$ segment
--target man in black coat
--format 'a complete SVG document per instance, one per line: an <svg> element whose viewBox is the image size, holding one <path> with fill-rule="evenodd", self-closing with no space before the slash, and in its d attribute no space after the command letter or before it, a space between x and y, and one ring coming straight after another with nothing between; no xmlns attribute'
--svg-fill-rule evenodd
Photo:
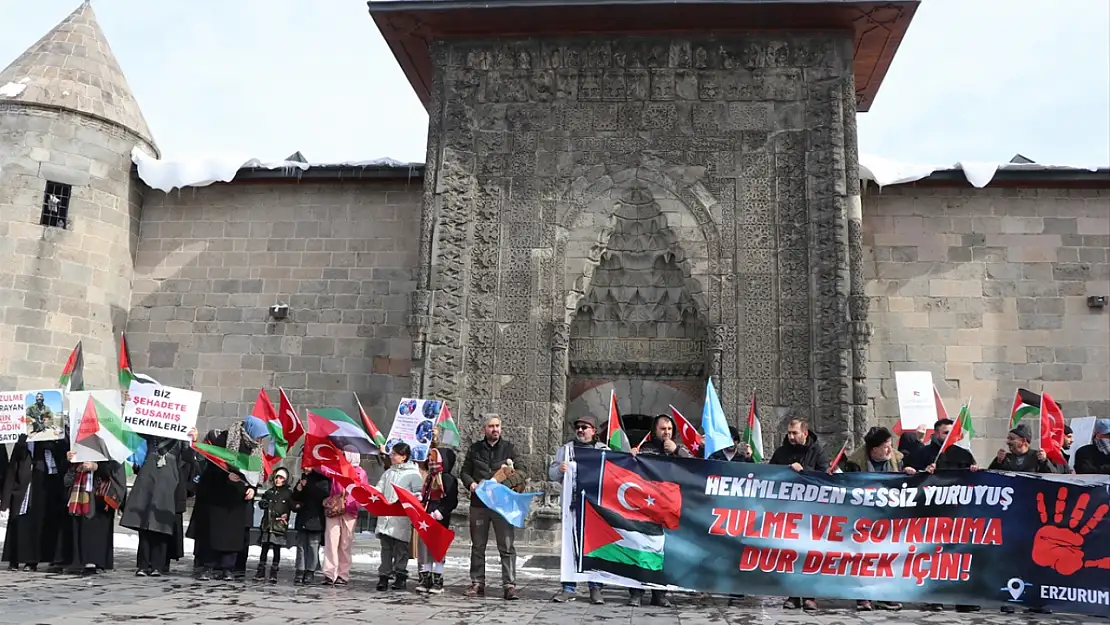
<svg viewBox="0 0 1110 625"><path fill-rule="evenodd" d="M469 516L469 524L472 546L470 569L471 583L466 593L468 597L485 596L485 554L491 525L495 534L501 565L504 600L519 600L515 586L515 572L516 559L514 527L497 514L488 509L473 493L481 481L492 478L501 467L508 467L514 470L513 474L504 481L504 485L515 490L524 484L525 480L514 445L501 437L501 420L498 414L486 414L485 418L484 437L471 445L467 452L461 471L461 478L465 488L471 493Z"/></svg>
<svg viewBox="0 0 1110 625"><path fill-rule="evenodd" d="M795 472L810 471L827 471L830 461L820 443L816 434L810 431L808 422L801 418L793 418L788 424L787 433L782 443L773 453L769 463L773 465L781 465L790 466ZM786 609L797 609L801 607L809 612L818 608L815 598L795 597L788 597L782 606Z"/></svg>
<svg viewBox="0 0 1110 625"><path fill-rule="evenodd" d="M1095 424L1094 431L1091 444L1080 447L1076 452L1075 470L1077 474L1099 474L1110 475L1110 419L1098 419Z"/></svg>

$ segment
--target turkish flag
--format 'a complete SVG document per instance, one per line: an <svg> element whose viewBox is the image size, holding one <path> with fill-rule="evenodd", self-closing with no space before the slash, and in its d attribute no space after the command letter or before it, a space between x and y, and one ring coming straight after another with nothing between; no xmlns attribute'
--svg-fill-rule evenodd
<svg viewBox="0 0 1110 625"><path fill-rule="evenodd" d="M1059 465L1064 465L1068 464L1062 452L1062 447L1065 436L1064 430L1065 420L1062 410L1048 393L1042 393L1041 414L1041 446L1049 460Z"/></svg>
<svg viewBox="0 0 1110 625"><path fill-rule="evenodd" d="M390 504L380 491L362 482L358 474L340 450L327 438L308 434L305 438L305 443L301 464L305 468L319 467L320 472L330 479L338 481L344 488L350 497L375 517L398 516L405 516L405 512L398 503Z"/></svg>
<svg viewBox="0 0 1110 625"><path fill-rule="evenodd" d="M700 455L700 450L704 443L704 438L684 416L674 406L670 406L672 413L672 417L678 430L677 434L679 435L684 445L696 457Z"/></svg>
<svg viewBox="0 0 1110 625"><path fill-rule="evenodd" d="M650 481L635 473L622 468L611 462L605 462L600 503L602 507L615 511L626 519L656 523L673 530L678 528L681 515L681 493L679 485L675 483Z"/></svg>
<svg viewBox="0 0 1110 625"><path fill-rule="evenodd" d="M394 491L397 496L397 501L403 509L413 524L414 530L427 547L429 553L435 561L443 561L455 536L454 532L436 521L424 508L420 501L415 495L403 488L394 486Z"/></svg>
<svg viewBox="0 0 1110 625"><path fill-rule="evenodd" d="M283 432L287 445L291 449L298 440L304 436L305 430L284 389L279 388L279 409L277 417L282 426Z"/></svg>

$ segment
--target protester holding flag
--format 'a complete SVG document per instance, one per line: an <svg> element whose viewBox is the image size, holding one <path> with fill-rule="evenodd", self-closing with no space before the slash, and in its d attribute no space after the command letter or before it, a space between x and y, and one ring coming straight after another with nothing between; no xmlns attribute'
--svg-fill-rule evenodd
<svg viewBox="0 0 1110 625"><path fill-rule="evenodd" d="M199 580L227 580L235 569L237 555L247 544L246 530L253 521L244 502L253 500L255 489L240 472L229 466L226 470L210 459L198 482L196 500L187 535L196 541L203 568L198 576ZM206 435L204 443L218 448L222 447L234 454L243 454L257 458L261 466L262 445L247 433L241 421L225 431L213 430Z"/></svg>
<svg viewBox="0 0 1110 625"><path fill-rule="evenodd" d="M283 467L279 467L273 473L270 479L270 486L258 500L258 505L262 512L258 543L261 548L258 566L254 580L260 582L265 580L268 555L272 553L272 561L269 571L269 584L276 584L280 565L281 549L287 545L287 535L290 515L292 511L292 490L289 484L289 471Z"/></svg>
<svg viewBox="0 0 1110 625"><path fill-rule="evenodd" d="M719 450L710 455L708 459L713 460L731 462L745 462L750 463L754 461L751 452L750 446L743 442L739 431L734 426L729 426L729 431L734 445Z"/></svg>
<svg viewBox="0 0 1110 625"><path fill-rule="evenodd" d="M312 469L302 474L300 480L293 490L294 509L296 513L296 548L294 584L310 584L314 582L314 576L320 569L320 548L322 544L325 525L324 501L330 494L330 481L322 472L322 468L315 465Z"/></svg>
<svg viewBox="0 0 1110 625"><path fill-rule="evenodd" d="M454 465L456 456L453 450L448 448L431 448L427 461L419 463L424 482L420 494L420 499L429 515L446 528L449 528L451 515L458 505L458 481L450 472ZM442 594L443 587L444 560L433 557L426 544L421 540L418 545L417 557L420 575L420 583L416 590L423 593Z"/></svg>
<svg viewBox="0 0 1110 625"><path fill-rule="evenodd" d="M1081 446L1076 452L1075 469L1077 474L1095 474L1110 475L1110 419L1097 419L1094 426L1091 444Z"/></svg>
<svg viewBox="0 0 1110 625"><path fill-rule="evenodd" d="M575 420L573 424L574 430L574 437L571 441L560 447L548 469L548 479L557 482L563 481L573 459L575 449L579 448L610 449L607 445L597 437L597 421L595 417L587 415ZM563 581L561 591L554 596L552 600L560 603L573 600L577 590L577 583L572 581ZM605 603L601 593L602 584L594 582L588 582L590 602L595 605L601 605Z"/></svg>
<svg viewBox="0 0 1110 625"><path fill-rule="evenodd" d="M695 457L690 451L680 440L676 440L676 427L675 422L671 416L666 414L658 414L653 421L651 435L630 453L637 454L658 455L691 458Z"/></svg>
<svg viewBox="0 0 1110 625"><path fill-rule="evenodd" d="M407 582L407 565L411 554L412 522L406 517L378 517L376 532L380 540L381 548L381 562L379 568L379 579L376 589L381 592L388 589L405 590ZM423 483L418 467L411 461L411 449L406 443L397 442L390 451L391 466L382 475L377 485L377 490L381 492L389 504L398 500L395 487L403 488L411 493L420 493Z"/></svg>
<svg viewBox="0 0 1110 625"><path fill-rule="evenodd" d="M325 523L323 571L325 585L346 586L349 582L355 523L357 519L360 506L349 494L346 484L338 479L332 479L328 498L325 502ZM357 485L365 485L367 481L366 473L360 466L360 454L353 452L344 452L345 459L351 466Z"/></svg>
<svg viewBox="0 0 1110 625"><path fill-rule="evenodd" d="M169 571L170 559L180 559L184 554L184 528L183 517L187 503L188 491L197 468L196 456L186 441L144 435L145 455L134 457L136 476L121 517L120 526L136 530L139 537L136 567L136 576L158 576Z"/></svg>
<svg viewBox="0 0 1110 625"><path fill-rule="evenodd" d="M114 461L71 463L64 477L64 483L70 494L67 506L68 511L59 534L55 557L50 572L59 573L66 571L88 575L96 574L100 570L112 570L114 566L113 539L116 513L127 495L126 480L122 465ZM75 452L70 451L66 458L72 462Z"/></svg>
<svg viewBox="0 0 1110 625"><path fill-rule="evenodd" d="M1031 429L1026 423L1020 423L1009 431L1006 440L1007 449L1000 449L988 468L990 470L1033 473L1061 473L1065 472L1048 458L1044 449L1032 450L1030 444L1034 436Z"/></svg>
<svg viewBox="0 0 1110 625"><path fill-rule="evenodd" d="M484 414L484 435L482 439L474 442L468 450L460 474L461 480L470 493L469 527L471 539L470 584L466 592L467 597L480 597L485 595L485 554L492 525L500 558L504 600L519 600L515 587L516 569L515 528L503 518L489 509L474 493L481 481L491 479L501 468L512 469L503 484L514 490L520 490L526 482L522 466L513 462L519 459L512 443L501 436L501 420L498 414Z"/></svg>
<svg viewBox="0 0 1110 625"><path fill-rule="evenodd" d="M14 446L0 497L0 511L9 511L2 560L8 562L10 570L16 570L22 563L25 571L36 571L40 562L53 562L61 521L67 513L67 493L63 479L69 464L67 459L68 437L55 441L28 442L23 434Z"/></svg>
<svg viewBox="0 0 1110 625"><path fill-rule="evenodd" d="M769 464L789 466L797 472L808 471L816 471L827 472L830 462L816 434L810 431L808 421L795 417L789 421L786 435L782 443L772 455ZM784 609L795 609L802 608L808 611L816 610L818 606L815 598L797 597L788 597L783 604Z"/></svg>

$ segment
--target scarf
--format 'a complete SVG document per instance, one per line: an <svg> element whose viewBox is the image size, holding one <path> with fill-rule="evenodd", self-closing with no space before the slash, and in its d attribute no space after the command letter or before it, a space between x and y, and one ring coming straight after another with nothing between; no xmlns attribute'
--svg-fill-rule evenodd
<svg viewBox="0 0 1110 625"><path fill-rule="evenodd" d="M426 503L441 499L444 494L444 490L442 476L443 464L439 450L434 448L429 451L427 463L428 471L422 489L422 500Z"/></svg>
<svg viewBox="0 0 1110 625"><path fill-rule="evenodd" d="M1105 455L1110 455L1110 439L1104 438L1095 438L1094 441L1096 448L1100 452Z"/></svg>
<svg viewBox="0 0 1110 625"><path fill-rule="evenodd" d="M94 486L93 471L88 471L78 468L75 472L75 479L69 495L68 508L69 513L73 516L80 517L85 517L89 516L92 510L92 498Z"/></svg>
<svg viewBox="0 0 1110 625"><path fill-rule="evenodd" d="M261 458L263 451L263 447L256 439L252 438L246 430L242 422L239 422L230 427L227 432L227 438L225 448L234 452L241 452Z"/></svg>

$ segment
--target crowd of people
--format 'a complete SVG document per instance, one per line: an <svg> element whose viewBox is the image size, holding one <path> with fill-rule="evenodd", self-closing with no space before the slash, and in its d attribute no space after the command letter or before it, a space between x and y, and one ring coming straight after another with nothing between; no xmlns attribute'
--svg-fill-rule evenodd
<svg viewBox="0 0 1110 625"><path fill-rule="evenodd" d="M319 468L307 469L295 480L287 468L276 468L265 485L250 486L239 473L226 470L196 454L190 442L145 436L147 451L128 490L123 466L117 462L75 462L67 440L28 442L24 436L10 454L0 445L0 510L8 515L2 558L10 570L36 571L42 563L51 571L90 575L115 568L113 538L116 521L139 534L134 575L156 577L169 573L171 562L185 558L185 537L193 539L193 573L198 581L246 578L249 546L261 546L255 582L277 584L284 549L294 548L293 584L349 585L354 532L359 505ZM512 443L501 436L501 418L484 414L483 436L468 448L457 479L452 472L456 457L454 449L433 447L426 461L412 462L409 446L400 442L378 457L385 469L375 487L391 502L396 501L395 486L419 495L431 517L447 527L460 500L459 485L473 493L481 481L496 478L518 491L528 477ZM871 428L862 445L834 468L848 472L925 472L981 469L971 452L954 445L939 453L954 422L943 418L936 422L929 441L924 430L906 433L897 441L887 428ZM417 593L443 593L444 561L433 558L419 540L414 541L412 523L405 517L379 517L375 531L382 547L376 590L406 590L409 559L417 559ZM472 551L466 597L483 597L486 593L485 553L492 528L500 558L502 597L517 600L515 527L472 495L468 517ZM830 455L804 419L793 419L768 462L801 471L830 471ZM1027 425L1017 425L986 469L1038 473L1071 472L1031 447L1032 433ZM574 438L557 450L546 477L554 482L563 480L575 447L608 448L599 438L597 419L587 416L574 421ZM1075 473L1110 474L1110 419L1099 419L1091 442L1076 451ZM632 453L690 458L694 455L682 444L670 415L657 416L649 437ZM261 455L260 437L241 422L228 429L208 431L203 441L239 453ZM752 462L752 451L731 427L733 446L717 451L709 461ZM858 610L900 610L902 604L873 596L856 601ZM785 609L818 610L817 598L801 596L786 598ZM577 584L565 581L553 601L575 600ZM666 607L672 604L665 591L651 590L650 605ZM589 602L604 604L601 584L589 583ZM640 606L645 591L628 589L628 605ZM362 458L347 451L349 463L358 467ZM962 605L956 611L978 611L978 606ZM191 498L192 509L187 528L184 518ZM365 470L357 468L360 481L367 482ZM254 522L256 505L262 516L256 527ZM932 604L926 610L942 611L943 606Z"/></svg>

